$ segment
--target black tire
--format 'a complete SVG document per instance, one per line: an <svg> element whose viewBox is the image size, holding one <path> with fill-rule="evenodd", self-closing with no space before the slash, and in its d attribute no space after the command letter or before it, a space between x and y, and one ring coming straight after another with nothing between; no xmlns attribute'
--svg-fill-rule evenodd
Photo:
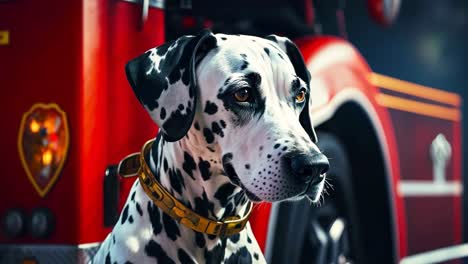
<svg viewBox="0 0 468 264"><path fill-rule="evenodd" d="M305 199L296 203L284 202L277 205L277 218L274 227L274 239L268 249L267 256L270 263L286 263L290 264L303 263L328 264L333 263L339 264L350 263L367 263L364 257L358 217L356 211L356 201L351 182L351 169L346 151L338 138L328 133L321 132L317 134L319 139L318 146L329 159L330 164L324 196L321 200L319 205L314 205Z"/></svg>

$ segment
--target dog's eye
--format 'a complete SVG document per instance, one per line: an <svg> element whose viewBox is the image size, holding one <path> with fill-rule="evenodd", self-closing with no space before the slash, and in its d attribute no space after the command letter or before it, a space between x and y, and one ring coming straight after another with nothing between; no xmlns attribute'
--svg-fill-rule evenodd
<svg viewBox="0 0 468 264"><path fill-rule="evenodd" d="M304 102L306 95L306 91L303 89L301 89L296 95L295 97L296 101L296 103L300 103Z"/></svg>
<svg viewBox="0 0 468 264"><path fill-rule="evenodd" d="M237 102L245 102L249 101L250 97L251 97L250 90L246 88L241 88L243 89L240 89L234 93L234 97Z"/></svg>

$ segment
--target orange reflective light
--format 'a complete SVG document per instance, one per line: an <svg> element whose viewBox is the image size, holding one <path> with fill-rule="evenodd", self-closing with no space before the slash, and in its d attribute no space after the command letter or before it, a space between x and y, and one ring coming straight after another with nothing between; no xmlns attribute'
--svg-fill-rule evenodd
<svg viewBox="0 0 468 264"><path fill-rule="evenodd" d="M47 150L43 153L42 158L42 162L44 166L50 165L51 161L52 161L52 157L53 155L51 150Z"/></svg>
<svg viewBox="0 0 468 264"><path fill-rule="evenodd" d="M30 124L30 128L31 132L36 133L39 131L40 127L40 125L34 120L32 120Z"/></svg>

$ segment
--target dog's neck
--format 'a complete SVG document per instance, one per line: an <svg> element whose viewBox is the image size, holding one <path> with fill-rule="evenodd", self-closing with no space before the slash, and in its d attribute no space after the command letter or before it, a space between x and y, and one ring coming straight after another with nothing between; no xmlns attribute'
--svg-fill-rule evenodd
<svg viewBox="0 0 468 264"><path fill-rule="evenodd" d="M189 135L175 142L168 142L159 134L152 148L149 159L150 166L157 180L178 200L201 216L207 217L213 220L220 220L230 216L242 216L246 214L248 200L243 190L231 182L224 171L220 151L216 146L207 146L203 138L198 137L195 133L189 133Z"/></svg>

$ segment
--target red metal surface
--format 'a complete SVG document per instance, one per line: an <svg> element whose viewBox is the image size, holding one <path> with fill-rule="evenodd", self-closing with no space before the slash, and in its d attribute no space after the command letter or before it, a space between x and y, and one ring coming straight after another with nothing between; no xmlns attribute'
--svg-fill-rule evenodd
<svg viewBox="0 0 468 264"><path fill-rule="evenodd" d="M103 210L102 205L102 174L108 164L117 164L120 159L132 152L139 151L144 142L156 135L156 127L137 100L126 79L124 72L124 66L127 61L147 50L162 43L164 39L164 20L163 11L151 8L148 15L148 19L142 31L139 30L141 6L119 1L93 0L84 1L83 16L83 62L81 103L79 111L82 115L79 129L82 134L80 148L81 167L80 188L80 234L79 243L101 241L109 230L102 229ZM89 228L94 226L98 229Z"/></svg>
<svg viewBox="0 0 468 264"><path fill-rule="evenodd" d="M265 252L265 248L268 231L268 227L271 208L271 203L262 202L264 203L256 204L255 206L250 219L250 222L253 232L258 243L263 252Z"/></svg>
<svg viewBox="0 0 468 264"><path fill-rule="evenodd" d="M401 180L433 180L432 162L429 150L432 142L436 136L440 133L444 134L449 142L453 142L453 122L448 120L444 120L396 110L390 110L391 118L396 127L395 132L397 143L398 152L400 156ZM446 180L454 180L454 159L451 163L447 164L446 173Z"/></svg>
<svg viewBox="0 0 468 264"><path fill-rule="evenodd" d="M463 146L461 129L462 125L461 122L455 122L453 125L453 147L452 151L453 159L452 157L453 175L453 179L457 181L463 182L462 175L462 146ZM455 243L460 243L463 241L462 238L463 227L462 223L463 215L462 217L463 208L462 210L463 202L463 196L461 195L452 198L454 207L453 218L454 235L454 239Z"/></svg>
<svg viewBox="0 0 468 264"><path fill-rule="evenodd" d="M452 150L452 157L445 170L445 180L452 182L461 182L461 148L460 123L396 110L390 110L392 122L396 125L395 134L401 162L400 164L402 180L434 181L433 162L430 156L430 147L433 140L439 133L443 134L450 143ZM456 195L406 197L404 199L406 207L405 216L409 227L408 232L408 255L419 253L445 247L456 245L462 242L461 234L462 230L461 219L461 195ZM439 226L444 228L433 228Z"/></svg>
<svg viewBox="0 0 468 264"><path fill-rule="evenodd" d="M405 236L407 241L400 241L408 244L407 255L438 249L442 246L458 245L461 241L461 197L440 197L428 196L415 198L410 197L404 198L405 206L399 212L401 216L406 218L408 228ZM459 138L459 132L455 132L458 136L452 137L457 125L449 124L449 122L407 113L410 117L402 118L401 113L397 114L394 110L389 110L393 119L392 121L395 127L395 136L400 157L401 180L422 180L433 180L432 163L429 157L429 147L431 142L436 136L435 130L446 133L447 139L457 142ZM461 145L454 143L454 155L458 156L446 168L447 179L460 180L460 150ZM433 226L442 226L443 231L435 232Z"/></svg>
<svg viewBox="0 0 468 264"><path fill-rule="evenodd" d="M102 194L103 174L107 165L114 164L130 152L137 151L144 142L156 134L156 127L138 103L125 78L124 65L129 59L164 41L164 11L150 8L148 19L143 30L139 30L141 6L119 1L94 0L74 1L47 0L43 1L14 1L2 3L0 9L1 29L10 31L10 45L0 47L0 82L5 89L2 98L4 102L0 106L4 115L1 145L1 157L4 162L4 175L0 189L0 216L9 208L22 208L28 213L35 207L48 207L56 218L56 228L50 238L38 240L26 235L18 239L9 239L0 233L0 243L20 243L75 244L101 241L109 230L103 227L103 209ZM50 192L42 199L37 195L20 164L16 146L18 129L22 114L37 102L57 102L67 114L70 131L70 150L63 172Z"/></svg>
<svg viewBox="0 0 468 264"><path fill-rule="evenodd" d="M371 17L377 22L383 25L387 25L387 23L384 17L383 12L383 1L381 0L368 0L367 3L368 11Z"/></svg>
<svg viewBox="0 0 468 264"><path fill-rule="evenodd" d="M408 255L429 251L444 247L452 246L462 242L459 240L460 232L460 225L455 225L454 220L457 214L456 212L459 207L449 195L442 197L409 197L405 198L406 212L406 217L409 228L408 231Z"/></svg>

